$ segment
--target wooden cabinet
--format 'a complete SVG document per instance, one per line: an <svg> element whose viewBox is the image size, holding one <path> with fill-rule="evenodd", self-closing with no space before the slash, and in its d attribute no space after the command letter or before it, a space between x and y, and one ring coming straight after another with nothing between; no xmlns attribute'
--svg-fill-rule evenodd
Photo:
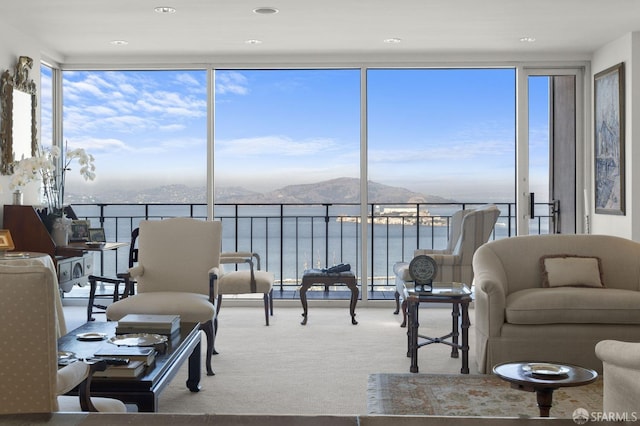
<svg viewBox="0 0 640 426"><path fill-rule="evenodd" d="M40 252L50 255L55 262L58 273L59 286L65 292L69 292L75 284L82 285L88 283L88 275L93 273L93 263L94 257L93 252L68 246L58 247L53 240L37 212L33 206L17 205L4 205L3 227L10 230L16 251Z"/></svg>

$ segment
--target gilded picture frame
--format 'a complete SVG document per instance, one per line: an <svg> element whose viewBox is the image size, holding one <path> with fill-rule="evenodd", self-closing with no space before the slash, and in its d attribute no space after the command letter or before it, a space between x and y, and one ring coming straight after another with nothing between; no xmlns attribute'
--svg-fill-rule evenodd
<svg viewBox="0 0 640 426"><path fill-rule="evenodd" d="M10 231L7 229L0 229L0 251L7 251L14 250L15 247L12 239Z"/></svg>

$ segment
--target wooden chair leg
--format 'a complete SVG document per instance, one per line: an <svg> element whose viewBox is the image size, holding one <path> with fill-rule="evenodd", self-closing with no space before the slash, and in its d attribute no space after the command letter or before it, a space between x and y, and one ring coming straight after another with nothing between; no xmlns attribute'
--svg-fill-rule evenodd
<svg viewBox="0 0 640 426"><path fill-rule="evenodd" d="M94 279L89 278L90 287L90 291L89 298L87 306L87 322L95 321L92 315L93 311L93 307L95 300L95 296L97 285L97 281Z"/></svg>
<svg viewBox="0 0 640 426"><path fill-rule="evenodd" d="M273 316L273 288L272 288L269 293L270 315Z"/></svg>
<svg viewBox="0 0 640 426"><path fill-rule="evenodd" d="M214 330L213 321L210 320L203 324L202 323L200 328L204 331L207 338L206 366L207 375L210 376L215 375L212 368L211 362L213 351L215 334Z"/></svg>
<svg viewBox="0 0 640 426"><path fill-rule="evenodd" d="M218 329L218 315L221 308L222 299L222 295L219 294L217 299L216 314L215 318L213 322L214 343L212 346L212 354L215 355L219 354L215 348L215 336L217 335Z"/></svg>
<svg viewBox="0 0 640 426"><path fill-rule="evenodd" d="M399 298L399 292L396 290L394 294L395 298L396 307L394 312L392 312L396 315L399 314L400 305Z"/></svg>
<svg viewBox="0 0 640 426"><path fill-rule="evenodd" d="M264 304L265 318L266 322L266 326L269 326L269 293L264 293L263 298Z"/></svg>

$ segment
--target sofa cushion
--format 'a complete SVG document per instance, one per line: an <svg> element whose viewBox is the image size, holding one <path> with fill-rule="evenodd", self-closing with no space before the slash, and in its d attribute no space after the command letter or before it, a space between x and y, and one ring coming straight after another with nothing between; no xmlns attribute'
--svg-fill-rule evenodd
<svg viewBox="0 0 640 426"><path fill-rule="evenodd" d="M556 287L558 288L539 288L520 290L507 296L505 313L506 322L514 324L547 324L570 323L627 324L640 324L640 292L636 291L608 288L604 289L600 288Z"/></svg>
<svg viewBox="0 0 640 426"><path fill-rule="evenodd" d="M603 287L601 261L599 257L594 257L570 255L547 255L540 258L543 279L542 286L547 287L573 286L588 287Z"/></svg>

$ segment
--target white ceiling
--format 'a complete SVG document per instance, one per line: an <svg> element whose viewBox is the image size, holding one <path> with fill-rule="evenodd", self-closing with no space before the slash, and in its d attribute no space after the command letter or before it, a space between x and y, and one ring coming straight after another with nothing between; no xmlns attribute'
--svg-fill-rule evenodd
<svg viewBox="0 0 640 426"><path fill-rule="evenodd" d="M473 56L534 57L583 60L588 59L593 51L627 33L640 30L640 0L264 0L3 0L0 20L32 36L41 46L44 54L63 63L110 62L116 57L125 62L158 60L198 62L218 58L241 58L258 61L299 57L317 58L400 57L435 60L449 56ZM278 14L260 15L252 12L254 8L266 6L280 9ZM173 6L177 13L162 15L154 12L155 6ZM110 40L128 40L127 46L113 46ZM388 44L382 41L389 38L402 38L402 43ZM520 37L536 37L535 43L522 43ZM262 40L261 44L246 44L247 39Z"/></svg>

